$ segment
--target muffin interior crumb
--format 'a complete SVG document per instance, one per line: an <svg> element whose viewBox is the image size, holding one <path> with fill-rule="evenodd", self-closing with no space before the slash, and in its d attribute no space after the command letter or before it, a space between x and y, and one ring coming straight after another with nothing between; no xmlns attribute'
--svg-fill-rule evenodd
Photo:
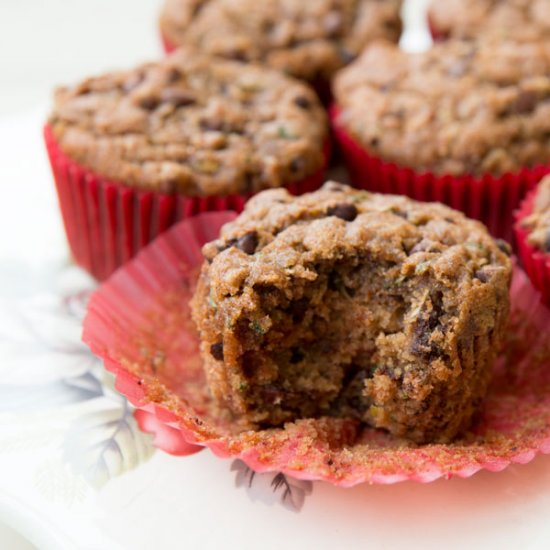
<svg viewBox="0 0 550 550"><path fill-rule="evenodd" d="M258 320L237 328L242 334L251 333L251 346L243 356L243 370L253 389L252 400L260 404L268 403L285 411L281 419L291 410L298 418L312 417L324 413L360 417L376 415L376 400L369 390L385 382L385 378L406 380L415 378L426 360L434 361L445 352L437 347L437 340L445 331L445 318L452 318L452 313L442 311L443 294L434 287L430 290L431 283L429 275L407 279L400 277L398 267L371 257L356 256L336 265L320 265L313 267L318 275L316 281L307 285L299 284L290 289L290 298L275 289L256 288L263 311L268 312L272 324L268 332L263 336L262 320ZM412 397L418 390L412 383L409 388ZM254 333L259 333L264 337L257 339Z"/></svg>

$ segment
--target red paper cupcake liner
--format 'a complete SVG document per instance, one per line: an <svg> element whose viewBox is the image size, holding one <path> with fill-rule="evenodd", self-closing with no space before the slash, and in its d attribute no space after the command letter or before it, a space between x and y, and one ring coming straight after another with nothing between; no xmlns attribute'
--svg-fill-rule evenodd
<svg viewBox="0 0 550 550"><path fill-rule="evenodd" d="M516 212L514 228L518 255L525 270L536 289L541 293L543 301L550 307L550 254L542 252L529 244L527 239L529 234L528 230L522 226L522 221L532 213L536 194L536 189L529 193Z"/></svg>
<svg viewBox="0 0 550 550"><path fill-rule="evenodd" d="M104 178L77 163L63 153L54 138L50 129L47 125L43 131L56 185L62 215L69 244L75 261L99 280L103 280L134 256L138 251L176 222L203 212L233 210L240 213L251 194L202 197L187 197L180 194L167 194L150 191L143 191ZM301 181L284 186L292 193L297 194L313 191L324 182L325 165L321 170ZM327 161L331 153L328 144L325 149Z"/></svg>
<svg viewBox="0 0 550 550"><path fill-rule="evenodd" d="M163 49L166 54L170 54L171 53L177 49L177 46L173 44L170 40L165 34L161 32L160 37L161 35L161 41Z"/></svg>
<svg viewBox="0 0 550 550"><path fill-rule="evenodd" d="M439 30L434 22L432 17L428 13L427 18L428 28L430 32L432 38L434 42L440 42L444 41L448 39L448 34Z"/></svg>
<svg viewBox="0 0 550 550"><path fill-rule="evenodd" d="M411 169L372 156L344 129L338 123L338 109L333 106L330 113L333 127L333 132L349 172L353 185L375 192L406 195L416 200L441 202L465 213L468 217L483 221L493 235L511 241L513 236L513 213L527 193L550 171L550 165L524 169L517 173L509 173L498 177L489 174L479 177L468 175L461 176L441 175L430 173L418 173Z"/></svg>
<svg viewBox="0 0 550 550"><path fill-rule="evenodd" d="M115 374L117 389L137 407L136 417L142 429L155 435L155 445L172 454L186 455L207 447L220 457L241 459L255 471L278 471L302 479L323 480L338 486L349 487L363 482L388 484L406 480L429 482L441 477L467 477L482 469L500 471L510 464L529 462L539 452L550 453L550 312L539 302L539 296L521 270L516 267L511 291L512 313L505 347L496 364L489 392L474 428L454 444L417 446L349 420L329 418L301 420L279 429L234 433L231 425L213 412L199 354L199 341L190 317L189 301L193 293L202 260L200 250L203 243L215 237L223 223L233 219L234 214L210 213L182 222L164 234L101 287L92 297L84 324L83 339L95 353L103 358L106 368Z"/></svg>

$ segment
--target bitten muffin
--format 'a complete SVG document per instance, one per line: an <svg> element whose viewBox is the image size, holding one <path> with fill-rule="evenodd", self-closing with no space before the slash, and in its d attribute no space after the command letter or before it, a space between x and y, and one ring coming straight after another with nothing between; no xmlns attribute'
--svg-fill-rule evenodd
<svg viewBox="0 0 550 550"><path fill-rule="evenodd" d="M447 37L474 38L482 33L498 32L503 36L512 34L529 35L533 37L550 37L550 0L432 0L428 12L430 24L436 37Z"/></svg>
<svg viewBox="0 0 550 550"><path fill-rule="evenodd" d="M373 194L329 181L320 191L294 198L284 190L265 191L251 200L237 220L223 227L220 239L203 247L205 261L192 304L194 319L201 336L201 350L209 386L219 405L230 410L244 429L274 427L300 418L326 416L351 417L417 442L448 441L467 428L485 393L493 363L508 317L511 268L507 247L494 241L482 225L440 204L419 203L403 197Z"/></svg>
<svg viewBox="0 0 550 550"><path fill-rule="evenodd" d="M528 232L527 241L530 246L542 252L550 254L550 177L546 177L540 184L534 195L532 206L531 214L522 220L521 224Z"/></svg>
<svg viewBox="0 0 550 550"><path fill-rule="evenodd" d="M180 193L192 196L227 195L233 193L250 193L299 181L321 170L326 160L324 150L327 139L326 116L314 92L301 82L269 69L210 57L182 49L165 60L136 68L87 79L78 85L59 89L48 125L61 150L73 160L106 178L142 189Z"/></svg>
<svg viewBox="0 0 550 550"><path fill-rule="evenodd" d="M228 58L263 63L297 77L313 82L328 80L336 70L342 67L357 55L369 41L380 37L397 42L401 32L400 8L402 0L318 0L312 1L292 0L166 0L160 20L161 31L166 41L174 46L193 45L202 51Z"/></svg>
<svg viewBox="0 0 550 550"><path fill-rule="evenodd" d="M492 37L471 41L449 40L421 54L407 53L390 44L378 43L368 48L361 58L339 73L334 86L335 100L340 112L336 121L369 153L379 158L422 172L455 175L499 175L550 162L550 42L539 41L505 40Z"/></svg>

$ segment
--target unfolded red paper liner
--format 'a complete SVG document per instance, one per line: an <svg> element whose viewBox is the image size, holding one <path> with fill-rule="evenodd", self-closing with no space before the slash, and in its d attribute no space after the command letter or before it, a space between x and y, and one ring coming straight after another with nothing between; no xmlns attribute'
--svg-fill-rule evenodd
<svg viewBox="0 0 550 550"><path fill-rule="evenodd" d="M442 477L468 477L480 470L500 471L511 463L527 463L539 452L550 453L550 312L540 304L539 296L521 270L515 269L512 290L512 315L505 348L496 365L491 386L482 411L472 431L453 444L417 446L349 420L329 418L301 420L279 429L235 433L229 421L219 418L212 411L198 350L198 338L190 317L189 300L193 292L202 260L201 245L217 236L221 226L236 215L231 213L209 213L180 223L160 237L105 283L92 297L85 322L83 339L116 377L116 388L137 407L136 417L142 429L154 434L156 446L172 454L187 455L206 447L222 458L240 458L255 471L279 471L299 479L323 480L343 488L366 482L388 484L406 480L429 482Z"/></svg>
<svg viewBox="0 0 550 550"><path fill-rule="evenodd" d="M531 281L537 290L541 293L543 301L550 307L550 254L542 252L529 244L527 240L528 236L528 230L522 226L522 221L532 213L535 198L536 190L533 190L524 200L515 214L515 224L514 226L518 255L523 266Z"/></svg>
<svg viewBox="0 0 550 550"><path fill-rule="evenodd" d="M406 195L419 201L438 201L463 212L469 217L483 221L494 236L512 240L513 232L513 213L527 193L550 171L550 165L524 169L517 173L509 173L498 177L489 174L479 177L469 175L457 176L420 173L370 155L338 122L339 108L332 106L330 113L334 134L354 186L375 192Z"/></svg>
<svg viewBox="0 0 550 550"><path fill-rule="evenodd" d="M179 194L169 194L151 191L143 191L121 183L108 180L80 165L63 153L53 136L50 128L46 126L43 131L56 186L66 233L75 262L99 280L105 279L157 236L178 221L206 211L220 211L233 210L240 213L251 194L201 197L189 197ZM319 171L300 181L284 186L294 195L316 190L324 181L325 165ZM324 151L327 159L331 156L328 142Z"/></svg>

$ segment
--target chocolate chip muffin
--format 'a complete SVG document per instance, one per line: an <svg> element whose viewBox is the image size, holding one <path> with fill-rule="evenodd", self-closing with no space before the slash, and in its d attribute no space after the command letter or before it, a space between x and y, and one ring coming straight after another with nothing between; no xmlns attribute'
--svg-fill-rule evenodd
<svg viewBox="0 0 550 550"><path fill-rule="evenodd" d="M505 36L513 34L527 35L533 37L550 37L550 0L431 0L428 13L431 26L437 36L446 37L474 38L482 33L495 32Z"/></svg>
<svg viewBox="0 0 550 550"><path fill-rule="evenodd" d="M401 32L400 8L402 0L318 0L312 1L289 0L166 0L159 22L165 41L173 45L194 45L202 51L232 59L260 62L297 77L315 83L328 80L336 70L342 67L357 55L369 41L380 37L397 42Z"/></svg>
<svg viewBox="0 0 550 550"><path fill-rule="evenodd" d="M378 43L369 47L361 58L339 73L334 86L335 97L339 110L337 121L370 155L422 172L453 175L499 175L550 162L550 41L504 40L486 36L476 41L448 40L421 54L407 53L390 44Z"/></svg>
<svg viewBox="0 0 550 550"><path fill-rule="evenodd" d="M67 156L101 176L139 189L206 197L239 193L247 193L300 181L322 170L326 161L324 149L327 141L326 116L314 91L300 81L263 67L220 59L182 49L166 59L132 69L90 78L75 86L58 89L48 125L55 141Z"/></svg>
<svg viewBox="0 0 550 550"><path fill-rule="evenodd" d="M550 177L546 177L540 184L534 196L533 205L531 214L521 221L521 225L528 230L527 242L533 247L538 250L546 253L550 253Z"/></svg>
<svg viewBox="0 0 550 550"><path fill-rule="evenodd" d="M284 190L265 191L252 199L236 221L225 226L219 239L203 247L205 261L192 304L194 320L200 332L202 355L211 392L221 407L229 409L243 429L275 427L300 418L327 416L350 417L419 443L448 441L467 428L482 401L508 316L511 269L508 246L494 241L480 224L441 204L419 203L403 197L373 194L329 181L320 191L294 198Z"/></svg>

